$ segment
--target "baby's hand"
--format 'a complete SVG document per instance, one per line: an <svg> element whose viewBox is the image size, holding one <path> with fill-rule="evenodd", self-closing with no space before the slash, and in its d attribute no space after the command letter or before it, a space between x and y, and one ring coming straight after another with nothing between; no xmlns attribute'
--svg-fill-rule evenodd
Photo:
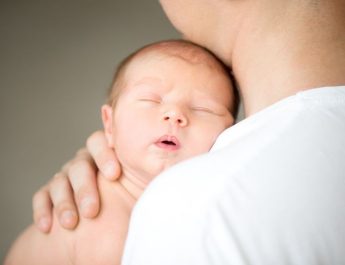
<svg viewBox="0 0 345 265"><path fill-rule="evenodd" d="M74 158L63 166L62 170L58 173L44 186L40 190L36 192L33 198L33 211L34 221L36 225L41 231L46 233L50 231L53 219L52 214L52 210L54 210L62 227L69 229L73 229L77 226L79 217L78 212L84 217L89 218L93 218L97 216L100 208L100 203L96 179L98 170L109 180L115 180L120 176L121 168L113 149L109 148L103 131L97 131L90 136L87 141L87 148L80 149Z"/></svg>

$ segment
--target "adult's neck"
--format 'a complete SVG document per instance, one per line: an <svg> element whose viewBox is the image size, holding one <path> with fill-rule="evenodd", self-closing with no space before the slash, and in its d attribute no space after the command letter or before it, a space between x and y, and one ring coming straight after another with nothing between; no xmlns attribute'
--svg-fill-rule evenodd
<svg viewBox="0 0 345 265"><path fill-rule="evenodd" d="M339 0L265 0L261 1L252 1L251 5L241 23L228 63L232 65L234 74L239 84L244 104L245 115L249 116L274 103L297 92L317 87L339 85L345 85L345 1Z"/></svg>

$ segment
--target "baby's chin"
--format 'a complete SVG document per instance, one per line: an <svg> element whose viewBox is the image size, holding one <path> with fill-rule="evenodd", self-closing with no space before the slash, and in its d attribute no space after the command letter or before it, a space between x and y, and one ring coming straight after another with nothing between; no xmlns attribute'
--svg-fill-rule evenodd
<svg viewBox="0 0 345 265"><path fill-rule="evenodd" d="M156 164L156 166L151 168L151 169L155 169L151 171L151 180L158 176L163 172L171 168L176 166L182 162L186 161L192 158L193 157L195 157L195 155L192 156L180 158L170 159L170 160L168 159L163 162L159 163Z"/></svg>
<svg viewBox="0 0 345 265"><path fill-rule="evenodd" d="M157 161L156 163L152 163L149 167L147 167L146 173L146 178L150 180L150 181L152 180L161 174L161 173L177 164L181 161L186 160L184 159L168 159L161 161Z"/></svg>
<svg viewBox="0 0 345 265"><path fill-rule="evenodd" d="M183 161L187 160L189 157L170 156L162 157L163 156L157 157L157 156L152 159L152 157L146 157L147 159L143 159L142 163L137 163L136 165L130 164L122 163L123 172L125 176L138 179L143 183L148 184L163 172L178 164Z"/></svg>

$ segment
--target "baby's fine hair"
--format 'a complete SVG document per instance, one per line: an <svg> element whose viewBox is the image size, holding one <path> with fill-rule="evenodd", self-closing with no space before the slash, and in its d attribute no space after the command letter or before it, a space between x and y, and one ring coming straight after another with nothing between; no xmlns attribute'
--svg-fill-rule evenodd
<svg viewBox="0 0 345 265"><path fill-rule="evenodd" d="M215 69L224 75L228 76L230 84L234 87L234 81L232 78L228 67L221 61L210 51L203 47L186 40L165 40L156 42L146 45L132 53L119 63L115 72L112 83L108 91L107 104L115 107L121 91L125 84L125 74L126 70L134 59L151 52L157 54L164 56L170 56L179 57L184 60L194 63L204 63ZM238 111L239 99L238 93L236 89L233 89L234 99L235 101L231 110L228 110L236 117Z"/></svg>

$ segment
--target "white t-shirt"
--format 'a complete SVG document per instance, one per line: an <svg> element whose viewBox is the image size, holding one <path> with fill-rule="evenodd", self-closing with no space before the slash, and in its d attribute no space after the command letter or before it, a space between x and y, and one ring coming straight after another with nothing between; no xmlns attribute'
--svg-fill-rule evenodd
<svg viewBox="0 0 345 265"><path fill-rule="evenodd" d="M210 153L182 163L166 171L152 182L139 201L133 213L123 261L124 265L175 265L260 264L264 265L297 264L303 265L316 264L345 264L345 86L320 88L298 93L275 104L227 129L218 139Z"/></svg>

